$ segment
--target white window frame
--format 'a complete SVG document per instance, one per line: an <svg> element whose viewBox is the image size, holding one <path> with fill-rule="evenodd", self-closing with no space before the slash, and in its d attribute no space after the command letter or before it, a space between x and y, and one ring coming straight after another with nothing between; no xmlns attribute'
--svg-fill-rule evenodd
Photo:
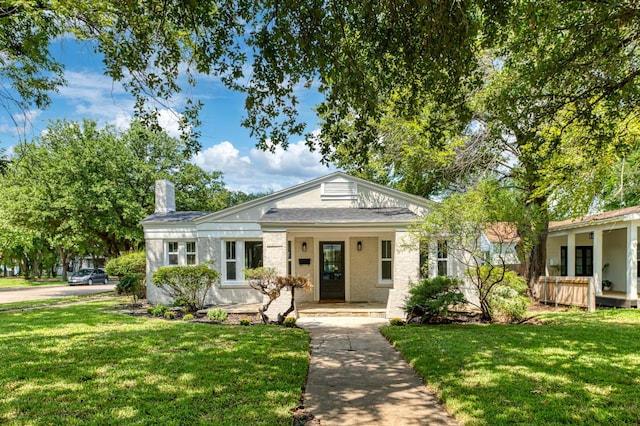
<svg viewBox="0 0 640 426"><path fill-rule="evenodd" d="M264 244L262 239L226 239L222 241L221 257L222 259L222 277L220 285L223 287L234 287L239 286L244 287L248 287L248 283L244 278L244 272L246 259L245 258L245 244L249 242L260 242ZM227 270L228 266L227 263L232 261L235 263L236 280L227 280ZM235 259L227 259L227 243L235 243ZM264 259L264 246L263 248L263 261Z"/></svg>
<svg viewBox="0 0 640 426"><path fill-rule="evenodd" d="M164 266L184 266L188 265L187 260L187 256L193 254L196 262L191 265L198 265L198 259L197 252L198 248L197 240L193 239L185 240L172 239L170 240L164 240ZM195 251L193 252L187 252L186 247L187 243L193 243ZM171 255L177 255L177 263L170 264L170 259ZM177 251L169 251L171 244L177 244Z"/></svg>
<svg viewBox="0 0 640 426"><path fill-rule="evenodd" d="M450 274L449 249L450 250L447 240L438 240L436 250L436 273L439 277L440 269L440 262L445 262L446 266L446 272L445 276L449 276ZM440 244L445 244L446 250L446 256L442 257L441 255Z"/></svg>
<svg viewBox="0 0 640 426"><path fill-rule="evenodd" d="M390 287L393 285L394 255L394 244L392 239L388 238L380 238L378 246L378 286L385 287ZM383 262L389 262L390 264L391 278L383 278L382 274L383 266ZM388 241L389 247L388 257L383 257L383 247Z"/></svg>

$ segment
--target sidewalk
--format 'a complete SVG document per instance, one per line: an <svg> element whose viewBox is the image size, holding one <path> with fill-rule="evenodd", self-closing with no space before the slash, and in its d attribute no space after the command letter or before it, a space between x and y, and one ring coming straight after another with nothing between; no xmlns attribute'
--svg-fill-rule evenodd
<svg viewBox="0 0 640 426"><path fill-rule="evenodd" d="M455 421L438 403L409 365L378 331L379 326L387 324L386 319L346 317L307 317L298 319L297 325L311 331L311 361L304 399L305 411L315 416L313 424L328 425L456 425Z"/></svg>

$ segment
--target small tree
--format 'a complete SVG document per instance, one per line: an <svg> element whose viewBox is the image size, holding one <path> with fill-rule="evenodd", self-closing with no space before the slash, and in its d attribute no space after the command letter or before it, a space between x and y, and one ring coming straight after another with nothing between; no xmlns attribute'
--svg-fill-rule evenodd
<svg viewBox="0 0 640 426"><path fill-rule="evenodd" d="M154 274L152 280L154 284L161 288L173 298L175 304L182 306L189 312L194 312L204 307L207 294L214 284L219 280L219 273L207 265L198 265L196 266L167 266L159 268Z"/></svg>
<svg viewBox="0 0 640 426"><path fill-rule="evenodd" d="M244 272L245 276L249 281L250 286L269 298L269 300L259 309L263 322L267 325L270 321L266 312L273 301L277 299L284 288L289 288L291 292L291 304L285 312L277 314L277 323L281 325L283 324L288 314L295 310L295 288L307 290L312 289L312 283L308 278L299 276L278 276L274 268L267 268L261 267L253 269L246 269Z"/></svg>
<svg viewBox="0 0 640 426"><path fill-rule="evenodd" d="M525 279L519 276L514 272L488 265L484 265L468 273L476 276L485 283L484 289L491 289L480 296L481 303L484 303L489 310L492 318L499 317L509 322L516 322L522 320L526 313L529 303L529 299L526 295L527 285Z"/></svg>
<svg viewBox="0 0 640 426"><path fill-rule="evenodd" d="M119 294L131 295L135 304L138 298L144 298L146 295L146 286L145 282L146 276L146 253L142 251L138 252L128 253L112 259L107 262L105 269L108 275L119 277L119 282L116 288Z"/></svg>
<svg viewBox="0 0 640 426"><path fill-rule="evenodd" d="M450 308L464 303L464 295L459 291L460 280L452 277L440 276L430 279L424 279L420 282L409 289L409 297L405 305L405 310L408 315L407 321L418 319L420 323L434 322L444 317L448 314Z"/></svg>
<svg viewBox="0 0 640 426"><path fill-rule="evenodd" d="M500 250L492 256L487 256L481 241L481 235L504 217L504 209L511 209L503 191L495 181L486 180L464 193L452 194L440 203L433 206L430 212L423 221L415 226L414 231L422 242L435 239L446 240L449 256L466 266L466 277L475 289L479 300L477 307L481 312L481 318L485 321L493 321L494 304L497 299L492 296L493 289L504 281L506 274L506 258L512 256L516 256L515 248L513 254L503 250L504 243L513 243L512 233L508 226L496 235L500 240L499 244ZM469 299L468 303L474 305L474 301Z"/></svg>

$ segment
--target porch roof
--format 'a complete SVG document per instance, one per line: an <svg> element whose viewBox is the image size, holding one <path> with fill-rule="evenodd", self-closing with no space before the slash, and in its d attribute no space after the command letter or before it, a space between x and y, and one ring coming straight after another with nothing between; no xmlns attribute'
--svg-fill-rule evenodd
<svg viewBox="0 0 640 426"><path fill-rule="evenodd" d="M381 224L388 223L396 224L401 223L407 224L417 219L417 215L407 208L281 208L272 208L265 213L258 222L262 224L282 224L286 223L305 224L348 224L371 223Z"/></svg>
<svg viewBox="0 0 640 426"><path fill-rule="evenodd" d="M549 232L572 228L583 227L605 223L622 221L635 220L640 218L640 205L591 215L584 216L584 217L552 222L549 223Z"/></svg>

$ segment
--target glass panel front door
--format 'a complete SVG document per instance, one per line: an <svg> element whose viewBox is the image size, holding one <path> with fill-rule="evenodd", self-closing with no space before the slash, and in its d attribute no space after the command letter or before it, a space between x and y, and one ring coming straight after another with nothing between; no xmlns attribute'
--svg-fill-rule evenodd
<svg viewBox="0 0 640 426"><path fill-rule="evenodd" d="M320 300L345 300L345 294L344 259L344 242L320 242L321 262L321 269L320 274L321 278L320 289Z"/></svg>

